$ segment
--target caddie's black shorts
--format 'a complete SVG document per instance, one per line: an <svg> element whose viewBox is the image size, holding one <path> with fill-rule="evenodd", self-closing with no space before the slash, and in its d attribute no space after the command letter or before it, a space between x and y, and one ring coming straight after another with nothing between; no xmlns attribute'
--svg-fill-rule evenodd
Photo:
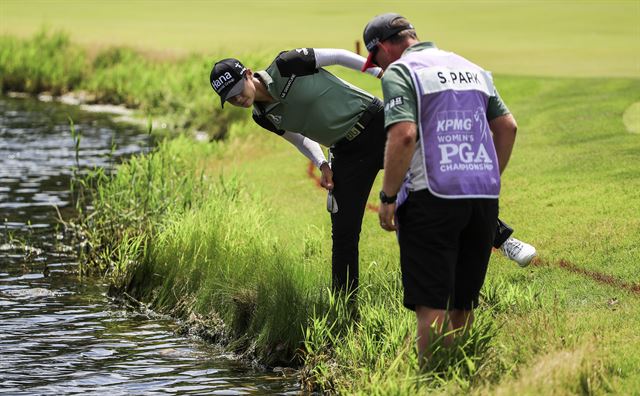
<svg viewBox="0 0 640 396"><path fill-rule="evenodd" d="M402 278L404 289L404 305L413 311L418 305L436 309L446 309L469 310L477 306L479 293L485 278L495 233L498 213L498 199L445 199L436 197L427 190L420 190L409 194L407 201L398 209L399 233L398 237L400 247Z"/></svg>

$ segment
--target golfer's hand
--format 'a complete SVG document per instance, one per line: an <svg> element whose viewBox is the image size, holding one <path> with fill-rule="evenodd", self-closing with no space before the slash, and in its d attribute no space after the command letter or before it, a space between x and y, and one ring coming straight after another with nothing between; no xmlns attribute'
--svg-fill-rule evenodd
<svg viewBox="0 0 640 396"><path fill-rule="evenodd" d="M321 165L320 169L322 174L321 177L321 186L326 189L328 190L332 190L334 186L333 181L333 173L331 169L328 164L326 162Z"/></svg>
<svg viewBox="0 0 640 396"><path fill-rule="evenodd" d="M387 231L395 231L397 228L394 222L394 218L396 203L388 204L383 204L381 203L379 207L379 213L378 211L381 229L382 228Z"/></svg>

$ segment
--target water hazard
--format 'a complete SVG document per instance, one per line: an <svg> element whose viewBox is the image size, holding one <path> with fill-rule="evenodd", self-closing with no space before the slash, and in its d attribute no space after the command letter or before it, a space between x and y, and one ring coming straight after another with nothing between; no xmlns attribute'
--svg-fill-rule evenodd
<svg viewBox="0 0 640 396"><path fill-rule="evenodd" d="M199 341L175 335L177 325L173 320L142 312L127 311L112 302L106 295L106 285L98 278L79 278L77 274L78 242L59 224L58 217L72 218L74 211L69 185L75 160L75 153L67 117L72 117L81 136L80 166L86 169L98 166L110 168L120 158L144 150L148 145L145 134L134 128L119 126L105 116L80 112L75 107L0 97L0 394L106 394L112 395L163 394L295 394L298 390L295 379L252 369L221 355L220 351Z"/></svg>

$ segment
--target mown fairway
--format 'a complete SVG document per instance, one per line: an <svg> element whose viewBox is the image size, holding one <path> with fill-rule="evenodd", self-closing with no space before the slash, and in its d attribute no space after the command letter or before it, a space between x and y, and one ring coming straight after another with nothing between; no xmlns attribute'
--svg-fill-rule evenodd
<svg viewBox="0 0 640 396"><path fill-rule="evenodd" d="M42 25L71 32L72 39L92 47L110 45L134 46L166 57L187 52L212 53L224 48L232 54L266 50L270 52L295 47L333 47L353 49L355 40L361 39L363 27L373 15L393 11L405 15L415 24L422 39L434 41L441 47L464 55L494 72L525 75L600 76L640 76L640 3L636 1L592 1L568 0L559 2L543 0L537 1L400 1L391 3L378 1L256 1L240 2L218 1L155 1L145 0L98 2L73 0L66 1L2 0L0 4L0 33L30 35Z"/></svg>
<svg viewBox="0 0 640 396"><path fill-rule="evenodd" d="M497 325L489 353L478 353L472 373L442 376L445 393L511 394L640 394L640 126L640 2L495 2L396 3L394 10L412 19L423 39L432 39L441 47L466 56L494 71L497 88L520 124L512 160L502 180L501 217L516 228L515 236L536 245L541 256L537 264L522 270L496 253L492 258L480 312L483 321ZM125 170L96 206L112 208L100 221L124 222L130 202L147 202L160 213L154 233L144 229L153 240L153 261L145 268L157 275L155 285L135 284L138 295L152 301L159 310L207 315L213 310L242 323L231 323L259 339L259 349L280 341L295 349L303 337L298 330L330 281L330 226L322 192L306 174L307 161L287 143L251 124L235 123L226 142L199 145L182 139L168 143L154 165L142 160L131 174L181 163L176 173L129 181ZM351 48L370 16L389 10L384 4L359 2L262 3L194 2L71 3L2 1L2 31L29 35L44 19L53 27L64 27L79 43L125 44L174 55L187 51L210 53L231 50L253 68L265 67L278 49L305 46L331 46ZM397 244L393 235L380 230L375 213L366 213L361 240L361 267L370 300L363 301L362 323L343 334L344 338L311 356L308 368L326 368L315 379L346 393L379 394L410 394L438 386L438 382L421 383L416 379L415 354L402 343L413 334L413 316L400 306ZM380 96L379 81L369 76L333 68L344 78ZM221 186L220 176L238 175L239 185ZM327 329L319 325L306 340L320 340ZM196 195L198 182L205 184L210 194ZM247 319L247 305L260 313ZM208 70L202 70L202 84L207 84ZM374 204L379 180L369 201ZM211 107L219 105L212 93ZM141 224L134 218L132 230Z"/></svg>

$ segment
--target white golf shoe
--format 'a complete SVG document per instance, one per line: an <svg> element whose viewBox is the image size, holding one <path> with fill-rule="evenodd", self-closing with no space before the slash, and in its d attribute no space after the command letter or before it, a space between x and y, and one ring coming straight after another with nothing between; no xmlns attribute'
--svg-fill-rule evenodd
<svg viewBox="0 0 640 396"><path fill-rule="evenodd" d="M511 260L515 261L521 267L525 267L529 265L532 260L537 254L535 247L510 236L503 244L500 248L500 250L505 256Z"/></svg>

